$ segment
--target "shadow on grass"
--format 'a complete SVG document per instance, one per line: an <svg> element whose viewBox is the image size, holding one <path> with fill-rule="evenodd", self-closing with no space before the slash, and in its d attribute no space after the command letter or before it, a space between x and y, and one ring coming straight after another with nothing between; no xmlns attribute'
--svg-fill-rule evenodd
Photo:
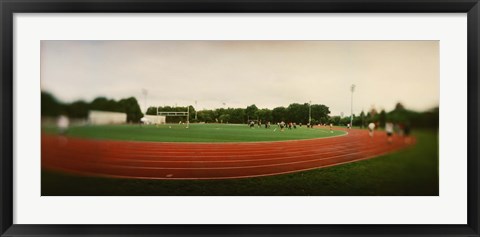
<svg viewBox="0 0 480 237"><path fill-rule="evenodd" d="M307 195L322 196L328 195L337 196L437 196L439 192L438 133L434 131L419 131L414 134L417 139L417 144L407 149L394 153L363 161L308 171L282 175L254 178L223 180L143 180L82 177L42 170L41 183L42 196L165 196L283 196L303 196Z"/></svg>

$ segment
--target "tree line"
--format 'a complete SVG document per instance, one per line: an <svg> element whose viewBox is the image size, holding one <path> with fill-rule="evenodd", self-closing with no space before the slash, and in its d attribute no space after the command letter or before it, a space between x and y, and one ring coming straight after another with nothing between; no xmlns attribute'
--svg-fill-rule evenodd
<svg viewBox="0 0 480 237"><path fill-rule="evenodd" d="M222 108L207 110L202 110L196 111L196 119L195 116L195 109L193 106L189 106L189 122L224 123L233 123L238 124L247 123L250 121L257 121L277 123L282 121L306 124L309 122L309 116L311 113L311 120L312 124L321 123L326 123L329 118L330 111L327 106L320 104L310 104L306 103L302 104L298 103L293 103L286 107L277 107L273 109L263 108L259 108L254 104L250 105L245 108ZM158 106L158 112L187 112L187 107ZM186 117L167 117L167 122L177 122L181 120L185 121ZM157 115L157 107L148 107L146 114L149 115Z"/></svg>
<svg viewBox="0 0 480 237"><path fill-rule="evenodd" d="M258 121L276 123L283 121L306 124L309 122L309 115L311 115L311 120L312 124L332 124L336 126L347 126L350 122L350 116L341 117L339 116L329 116L330 112L329 107L322 104L293 103L285 107L282 106L271 109L265 108L259 108L254 104L250 105L245 108L222 108L196 111L192 105L185 107L159 106L158 111L169 112L190 112L189 117L189 122L224 123L231 123L238 124L247 123L250 121ZM41 115L44 116L56 117L62 114L66 115L71 118L87 118L89 110L96 110L127 113L127 122L139 122L143 115L137 100L135 97L125 98L117 101L103 97L98 97L90 102L80 100L69 103L65 103L61 102L50 93L41 91ZM439 124L439 106L430 110L419 112L407 109L401 103L397 103L394 109L388 112L384 110L379 111L372 109L366 113L363 111L358 115L353 115L353 126L361 127L365 127L371 122L377 123L378 126L383 127L387 121L408 124L415 127L438 128ZM167 117L167 123L176 123L180 121L186 121L186 117ZM146 114L151 115L157 114L157 107L149 107Z"/></svg>
<svg viewBox="0 0 480 237"><path fill-rule="evenodd" d="M103 97L98 97L90 102L88 102L81 100L75 101L71 103L65 103L61 102L50 93L42 91L41 94L41 116L56 117L60 115L65 115L71 118L87 118L90 110L95 110L126 113L127 115L127 122L139 122L143 115L139 105L135 97L125 98L117 101Z"/></svg>
<svg viewBox="0 0 480 237"><path fill-rule="evenodd" d="M407 109L403 104L397 103L395 107L392 111L387 112L383 109L379 112L373 108L366 113L363 111L357 116L353 115L353 120L352 122L353 126L362 127L366 127L370 122L377 123L378 127L384 128L386 123L387 122L407 124L414 127L421 128L438 128L439 124L439 106L426 111L420 112L415 111ZM350 123L350 117L333 116L329 118L329 123L339 126L345 126Z"/></svg>

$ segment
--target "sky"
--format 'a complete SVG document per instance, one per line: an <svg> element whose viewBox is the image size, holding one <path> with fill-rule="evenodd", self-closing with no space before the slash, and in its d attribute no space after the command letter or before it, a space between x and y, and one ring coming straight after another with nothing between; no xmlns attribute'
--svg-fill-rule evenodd
<svg viewBox="0 0 480 237"><path fill-rule="evenodd" d="M353 114L372 109L391 111L399 101L407 108L419 111L424 111L439 105L439 41L162 41L41 41L41 89L51 93L63 102L72 102L76 100L90 101L97 97L102 96L116 100L133 96L137 98L143 112L147 106L182 106L193 105L197 110L220 108L243 108L254 103L258 108L271 108L297 103L323 104L329 107L332 115L349 115L351 111L351 85L355 85L353 96Z"/></svg>

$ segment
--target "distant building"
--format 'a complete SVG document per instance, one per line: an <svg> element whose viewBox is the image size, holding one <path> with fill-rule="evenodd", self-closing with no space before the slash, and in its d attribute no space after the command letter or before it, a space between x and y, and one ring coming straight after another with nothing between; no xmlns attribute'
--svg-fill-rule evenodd
<svg viewBox="0 0 480 237"><path fill-rule="evenodd" d="M156 115L146 115L142 118L142 122L143 120L145 124L165 124L166 122L166 116Z"/></svg>
<svg viewBox="0 0 480 237"><path fill-rule="evenodd" d="M127 121L127 114L125 113L116 112L102 111L91 110L90 112L89 110L88 120L89 124L97 125L108 124L125 124Z"/></svg>

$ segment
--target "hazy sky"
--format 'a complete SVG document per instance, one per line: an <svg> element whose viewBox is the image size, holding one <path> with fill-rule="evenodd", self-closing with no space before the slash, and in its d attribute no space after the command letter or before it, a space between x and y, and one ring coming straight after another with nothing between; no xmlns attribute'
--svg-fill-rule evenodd
<svg viewBox="0 0 480 237"><path fill-rule="evenodd" d="M273 108L279 106L287 106L292 103L315 103L328 105L333 115L350 114L350 85L355 84L353 111L358 114L363 108L366 112L371 108L391 110L397 102L401 102L409 109L424 110L439 105L439 41L41 41L41 89L52 93L62 101L69 102L80 99L89 101L99 96L117 99L133 96L137 98L143 111L145 107L142 89L148 89L147 102L148 106L160 105L184 106L197 103L197 108L244 107L255 103L259 108Z"/></svg>

